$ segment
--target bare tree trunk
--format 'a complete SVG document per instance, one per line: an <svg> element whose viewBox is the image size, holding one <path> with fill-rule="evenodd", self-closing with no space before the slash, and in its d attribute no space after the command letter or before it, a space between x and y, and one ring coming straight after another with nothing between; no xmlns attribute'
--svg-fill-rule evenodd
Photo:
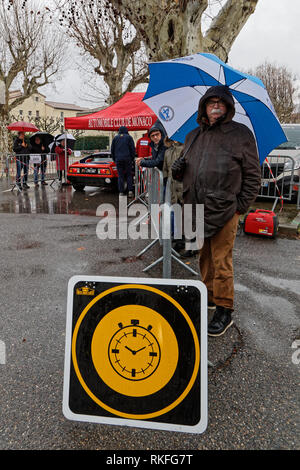
<svg viewBox="0 0 300 470"><path fill-rule="evenodd" d="M249 17L255 10L258 0L227 0L217 16L213 20L209 29L204 36L202 29L202 17L209 4L209 0L134 0L111 0L112 4L132 23L141 36L148 50L150 60L157 61L182 56L199 52L213 52L223 60L227 60L230 49L237 36Z"/></svg>

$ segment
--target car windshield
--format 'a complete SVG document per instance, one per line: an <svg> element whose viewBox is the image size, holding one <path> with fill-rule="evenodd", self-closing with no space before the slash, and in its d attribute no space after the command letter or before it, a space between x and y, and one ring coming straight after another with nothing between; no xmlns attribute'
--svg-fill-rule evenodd
<svg viewBox="0 0 300 470"><path fill-rule="evenodd" d="M91 155L84 159L83 162L88 163L96 163L103 162L103 160L112 158L110 157L112 156L108 153L109 154L103 154L95 156Z"/></svg>
<svg viewBox="0 0 300 470"><path fill-rule="evenodd" d="M104 159L106 158L110 158L110 155L104 155L100 157L95 157L91 160L94 162L100 162Z"/></svg>
<svg viewBox="0 0 300 470"><path fill-rule="evenodd" d="M278 148L285 149L300 149L300 126L298 125L292 126L294 125L286 126L283 125L282 127L288 140L288 141L281 144Z"/></svg>

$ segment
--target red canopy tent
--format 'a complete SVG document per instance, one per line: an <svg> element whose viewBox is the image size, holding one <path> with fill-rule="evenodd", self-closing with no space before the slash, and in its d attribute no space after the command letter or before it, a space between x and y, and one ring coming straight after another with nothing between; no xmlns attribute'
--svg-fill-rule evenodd
<svg viewBox="0 0 300 470"><path fill-rule="evenodd" d="M122 126L126 126L129 131L144 130L150 129L157 119L157 117L153 111L142 101L145 93L127 92L120 100L107 108L95 113L78 117L65 118L65 129L99 130L114 131L118 130Z"/></svg>

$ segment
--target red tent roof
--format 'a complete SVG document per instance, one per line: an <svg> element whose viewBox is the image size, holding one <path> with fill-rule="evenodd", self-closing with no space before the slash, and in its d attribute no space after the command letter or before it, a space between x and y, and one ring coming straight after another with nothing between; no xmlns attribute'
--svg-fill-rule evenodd
<svg viewBox="0 0 300 470"><path fill-rule="evenodd" d="M119 101L110 106L105 109L95 113L78 117L65 118L65 129L103 130L112 131L118 130L122 126L126 126L130 130L145 130L150 129L157 119L157 117L153 111L142 101L145 93L127 92Z"/></svg>

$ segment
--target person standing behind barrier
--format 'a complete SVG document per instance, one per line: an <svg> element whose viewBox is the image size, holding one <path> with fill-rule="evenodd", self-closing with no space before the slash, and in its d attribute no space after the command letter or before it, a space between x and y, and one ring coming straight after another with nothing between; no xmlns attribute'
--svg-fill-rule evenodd
<svg viewBox="0 0 300 470"><path fill-rule="evenodd" d="M164 139L166 135L163 127L159 121L156 122L151 128L148 132L148 135L151 140L151 144L150 145L152 149L152 157L147 159L139 158L136 159L136 162L139 167L153 168L156 167L160 170L163 170L163 165L166 148L164 144Z"/></svg>
<svg viewBox="0 0 300 470"><path fill-rule="evenodd" d="M137 141L136 146L136 154L137 158L144 158L151 157L152 153L151 143L151 139L148 137L148 133L146 133Z"/></svg>
<svg viewBox="0 0 300 470"><path fill-rule="evenodd" d="M164 185L166 185L166 181L169 177L171 181L170 189L171 195L171 201L170 199L171 206L178 204L181 206L183 203L183 187L182 182L177 181L173 179L172 174L171 168L174 161L178 159L181 153L183 148L183 144L172 140L165 136L164 143L166 148L164 158L163 166L163 170ZM176 222L174 213L172 210L171 215L171 226L172 236L174 236Z"/></svg>
<svg viewBox="0 0 300 470"><path fill-rule="evenodd" d="M20 191L22 190L21 179L21 173L23 169L23 189L27 189L30 187L27 183L29 167L29 160L30 158L28 145L25 140L25 136L24 132L18 132L18 135L14 141L13 150L16 154L16 171L17 169L16 178L16 184Z"/></svg>
<svg viewBox="0 0 300 470"><path fill-rule="evenodd" d="M59 180L62 185L62 180L63 174L65 178L66 176L66 172L65 172L68 167L68 156L72 153L71 149L67 148L67 167L66 169L65 154L65 142L63 139L58 146L55 147L56 161L57 171Z"/></svg>
<svg viewBox="0 0 300 470"><path fill-rule="evenodd" d="M167 178L171 178L171 201L170 201L172 205L177 203L182 204L183 202L183 186L181 182L174 180L172 176L172 172L171 168L173 163L178 159L181 153L183 148L183 144L172 140L167 137L164 140L164 144L166 148L164 157L163 168L163 175L164 179Z"/></svg>
<svg viewBox="0 0 300 470"><path fill-rule="evenodd" d="M35 136L34 142L30 147L30 153L32 154L36 154L41 156L41 163L39 164L35 163L34 166L34 179L35 187L39 187L38 180L39 170L41 173L41 185L47 185L47 184L45 180L45 176L47 165L47 159L46 148L43 144L39 136Z"/></svg>
<svg viewBox="0 0 300 470"><path fill-rule="evenodd" d="M117 167L118 175L118 189L120 195L124 195L124 191L125 181L127 182L128 196L133 198L133 183L132 164L134 160L135 156L135 146L133 138L129 135L128 130L125 126L120 126L118 134L114 138L112 142L111 149L111 157L115 162Z"/></svg>

